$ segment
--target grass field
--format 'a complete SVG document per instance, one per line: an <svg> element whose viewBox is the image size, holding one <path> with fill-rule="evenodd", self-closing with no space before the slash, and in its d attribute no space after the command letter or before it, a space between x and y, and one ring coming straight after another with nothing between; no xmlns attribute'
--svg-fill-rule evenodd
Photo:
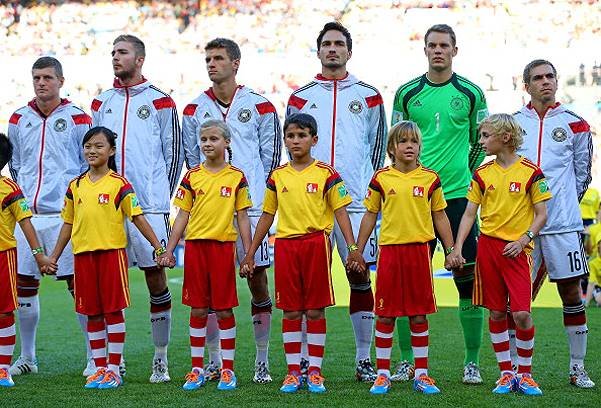
<svg viewBox="0 0 601 408"><path fill-rule="evenodd" d="M181 293L181 269L170 270L170 286L175 300L172 339L169 351L171 383L154 385L148 382L153 351L148 320L148 296L141 272L133 268L130 272L132 304L126 315L127 335L126 342L127 376L123 388L109 391L84 390L81 372L84 366L85 352L81 334L63 283L44 278L41 291L42 313L38 337L38 354L40 374L15 378L16 387L0 390L0 407L89 406L133 407L138 406L218 406L275 407L286 405L335 406L406 406L426 404L431 407L454 406L524 406L525 397L517 395L495 396L490 393L498 373L488 335L484 337L481 366L485 384L481 386L465 386L460 383L463 359L462 339L455 308L442 306L438 313L430 317L430 372L443 392L436 396L423 396L411 391L409 383L395 384L388 395L375 397L369 394L369 385L354 381L354 339L346 307L328 308L328 332L324 370L328 392L324 395L311 395L305 390L293 395L283 395L277 390L286 371L280 330L281 312L275 310L270 357L272 374L275 380L271 385L256 385L251 382L254 357L254 345L249 316L249 295L244 281L239 280L239 297L241 306L236 309L238 327L236 369L239 380L239 389L232 392L218 392L214 382L194 393L181 390L183 378L190 365L188 339L188 310L179 304ZM566 337L563 331L561 309L545 307L533 310L537 331L534 361L534 373L544 392L541 398L528 398L528 406L601 406L600 389L580 390L569 385L567 379L568 354ZM601 386L601 308L590 308L588 318L590 331L587 368L592 378ZM452 304L455 295L451 279L437 279L436 286L439 305ZM340 268L336 266L336 294L340 305L347 302L346 284ZM548 286L543 304L555 304L554 287ZM393 360L399 357L395 345Z"/></svg>

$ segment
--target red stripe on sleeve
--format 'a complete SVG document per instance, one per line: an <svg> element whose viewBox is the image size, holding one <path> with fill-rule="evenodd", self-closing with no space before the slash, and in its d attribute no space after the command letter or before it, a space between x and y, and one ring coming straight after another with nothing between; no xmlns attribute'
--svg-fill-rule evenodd
<svg viewBox="0 0 601 408"><path fill-rule="evenodd" d="M91 117L84 113L85 114L72 115L72 118L75 124L78 125L86 124L91 125L92 121Z"/></svg>
<svg viewBox="0 0 601 408"><path fill-rule="evenodd" d="M189 104L184 108L183 115L188 116L192 116L194 115L198 105L196 104Z"/></svg>
<svg viewBox="0 0 601 408"><path fill-rule="evenodd" d="M170 108L175 108L175 103L171 97L167 96L162 98L161 98L154 100L153 99L153 104L157 110L165 109Z"/></svg>
<svg viewBox="0 0 601 408"><path fill-rule="evenodd" d="M95 99L92 101L91 108L92 110L98 112L102 104L102 101L98 100L99 99Z"/></svg>
<svg viewBox="0 0 601 408"><path fill-rule="evenodd" d="M256 108L259 114L262 115L269 113L275 113L276 111L274 105L267 101L259 104L256 104Z"/></svg>
<svg viewBox="0 0 601 408"><path fill-rule="evenodd" d="M573 133L579 133L586 132L590 131L590 127L588 123L586 121L582 120L578 122L576 122L570 123L569 126Z"/></svg>
<svg viewBox="0 0 601 408"><path fill-rule="evenodd" d="M369 109L370 108L383 104L383 100L380 94L377 94L366 98L366 102Z"/></svg>
<svg viewBox="0 0 601 408"><path fill-rule="evenodd" d="M291 95L289 99L288 104L289 106L293 106L300 110L301 109L302 109L307 102L307 100L301 98L295 95Z"/></svg>
<svg viewBox="0 0 601 408"><path fill-rule="evenodd" d="M22 115L15 113L13 113L10 118L9 121L10 124L17 125L18 123L18 122L22 116Z"/></svg>

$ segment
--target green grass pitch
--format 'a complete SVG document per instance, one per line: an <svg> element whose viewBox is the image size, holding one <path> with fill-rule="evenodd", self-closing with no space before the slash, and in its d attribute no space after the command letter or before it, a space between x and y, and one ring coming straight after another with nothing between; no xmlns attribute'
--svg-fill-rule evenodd
<svg viewBox="0 0 601 408"><path fill-rule="evenodd" d="M41 287L42 316L38 333L38 354L40 374L15 377L16 387L0 390L0 407L86 406L97 407L215 406L278 407L287 404L298 406L407 406L427 404L431 407L446 406L553 406L598 406L601 402L601 339L601 308L589 308L588 320L590 329L587 368L591 376L599 385L594 390L579 390L567 383L568 354L566 337L563 330L561 309L557 307L539 307L533 310L537 333L534 360L534 374L545 394L539 398L527 398L519 395L495 396L490 393L499 371L485 330L481 363L484 386L466 386L461 384L463 356L462 340L455 308L449 306L455 303L456 296L451 279L436 279L436 289L440 310L430 317L430 372L443 392L436 396L423 396L411 391L410 383L395 383L389 394L384 396L369 395L369 385L354 381L354 339L346 307L334 307L327 310L328 332L324 370L328 392L324 395L310 395L305 389L294 395L283 395L277 390L286 371L281 336L281 312L275 310L271 337L270 358L274 383L267 385L256 385L251 382L254 357L254 344L249 316L249 296L245 281L239 280L238 291L240 306L235 311L238 324L236 370L240 388L231 392L218 392L214 382L195 392L182 391L183 378L190 365L188 331L188 309L180 304L181 288L181 269L169 270L170 286L174 300L172 341L168 352L172 382L167 384L148 384L153 350L148 319L148 297L141 271L130 269L132 304L126 314L127 333L125 351L128 369L124 387L116 390L84 390L81 372L84 366L85 350L70 298L63 283L44 278ZM335 290L339 305L347 304L349 291L338 259L334 267ZM558 302L553 285L547 285L539 306L557 306ZM393 353L393 365L399 356L395 341Z"/></svg>

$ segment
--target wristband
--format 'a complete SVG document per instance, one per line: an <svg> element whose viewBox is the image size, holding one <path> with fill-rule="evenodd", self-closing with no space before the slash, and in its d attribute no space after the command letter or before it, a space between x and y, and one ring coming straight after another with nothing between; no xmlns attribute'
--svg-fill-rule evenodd
<svg viewBox="0 0 601 408"><path fill-rule="evenodd" d="M532 241L535 237L537 235L533 232L529 230L524 234Z"/></svg>
<svg viewBox="0 0 601 408"><path fill-rule="evenodd" d="M156 249L155 249L154 253L156 257L158 257L162 255L166 252L166 248L165 247L161 247Z"/></svg>
<svg viewBox="0 0 601 408"><path fill-rule="evenodd" d="M38 254L43 254L44 252L43 248L42 247L38 247L38 248L31 249L31 254L34 256Z"/></svg>
<svg viewBox="0 0 601 408"><path fill-rule="evenodd" d="M452 246L448 248L447 247L444 251L445 255L446 256L452 253L454 249L454 247Z"/></svg>
<svg viewBox="0 0 601 408"><path fill-rule="evenodd" d="M358 245L356 244L349 244L351 245L347 245L347 248L349 252L352 252L358 250Z"/></svg>

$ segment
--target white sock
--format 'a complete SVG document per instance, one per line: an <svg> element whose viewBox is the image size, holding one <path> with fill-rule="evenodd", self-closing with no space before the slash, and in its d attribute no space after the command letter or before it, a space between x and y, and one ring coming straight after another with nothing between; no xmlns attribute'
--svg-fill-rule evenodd
<svg viewBox="0 0 601 408"><path fill-rule="evenodd" d="M171 325L171 309L150 314L153 341L155 348L154 359L162 359L163 361L167 361L167 348L170 339Z"/></svg>
<svg viewBox="0 0 601 408"><path fill-rule="evenodd" d="M40 312L39 295L28 297L18 297L18 301L19 305L18 310L18 316L21 347L21 356L32 361L36 358L36 351L35 347L37 326L38 326Z"/></svg>
<svg viewBox="0 0 601 408"><path fill-rule="evenodd" d="M364 360L370 357L371 344L373 335L374 319L374 312L360 311L350 315L351 320L355 336L356 348L356 363L360 360Z"/></svg>
<svg viewBox="0 0 601 408"><path fill-rule="evenodd" d="M216 313L209 313L207 319L206 337L206 341L205 345L208 352L209 358L209 362L215 362L220 368L221 364L221 354L220 341L219 330Z"/></svg>
<svg viewBox="0 0 601 408"><path fill-rule="evenodd" d="M509 338L510 354L511 361L512 367L518 367L518 359L516 341L516 330L514 329L508 329Z"/></svg>
<svg viewBox="0 0 601 408"><path fill-rule="evenodd" d="M301 321L301 359L303 359L309 361L308 345L307 332L307 324L306 315L303 314Z"/></svg>
<svg viewBox="0 0 601 408"><path fill-rule="evenodd" d="M588 329L586 324L582 325L572 326L566 326L565 329L568 336L569 347L570 351L570 367L577 365L584 366L584 361L586 354L587 345Z"/></svg>
<svg viewBox="0 0 601 408"><path fill-rule="evenodd" d="M272 317L272 313L268 312L261 313L258 313L252 316L254 333L256 348L256 354L255 365L259 362L263 362L268 366L268 351L270 334L270 330Z"/></svg>
<svg viewBox="0 0 601 408"><path fill-rule="evenodd" d="M90 346L88 332L87 327L87 323L88 319L87 316L79 313L76 313L84 338L86 346L86 354L88 359L92 358L92 354Z"/></svg>

